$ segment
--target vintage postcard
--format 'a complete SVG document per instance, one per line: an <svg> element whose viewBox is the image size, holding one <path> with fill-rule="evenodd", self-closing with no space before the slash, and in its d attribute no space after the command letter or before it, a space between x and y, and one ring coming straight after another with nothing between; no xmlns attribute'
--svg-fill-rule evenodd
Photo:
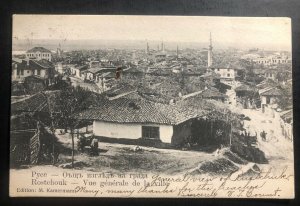
<svg viewBox="0 0 300 206"><path fill-rule="evenodd" d="M13 19L10 146L10 197L128 197L229 198L256 198L294 199L293 115L292 90L291 20L287 18L255 17L150 16L91 15L14 15Z"/></svg>

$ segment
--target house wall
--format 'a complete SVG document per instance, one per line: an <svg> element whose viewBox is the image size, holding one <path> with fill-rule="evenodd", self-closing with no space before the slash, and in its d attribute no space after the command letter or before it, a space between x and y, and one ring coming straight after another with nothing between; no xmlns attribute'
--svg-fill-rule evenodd
<svg viewBox="0 0 300 206"><path fill-rule="evenodd" d="M32 70L28 69L29 70L25 69L23 75L21 75L21 71L20 70L19 77L20 78L22 78L33 75Z"/></svg>
<svg viewBox="0 0 300 206"><path fill-rule="evenodd" d="M94 74L93 73L87 72L86 75L86 79L90 80L94 80Z"/></svg>
<svg viewBox="0 0 300 206"><path fill-rule="evenodd" d="M222 75L221 76L221 78L232 79L236 78L235 77L235 70L233 69L215 69L214 71L218 74Z"/></svg>
<svg viewBox="0 0 300 206"><path fill-rule="evenodd" d="M17 69L16 67L13 68L12 77L12 81L18 80Z"/></svg>
<svg viewBox="0 0 300 206"><path fill-rule="evenodd" d="M51 53L46 53L42 52L44 53L40 52L36 52L34 53L26 53L26 57L29 58L35 58L39 60L41 59L45 59L49 61L51 61Z"/></svg>
<svg viewBox="0 0 300 206"><path fill-rule="evenodd" d="M44 78L48 76L47 75L46 69L45 71L44 69L40 71L40 76Z"/></svg>
<svg viewBox="0 0 300 206"><path fill-rule="evenodd" d="M114 138L136 139L138 139L142 137L142 126L154 126L159 127L160 139L162 142L167 143L171 143L171 141L173 133L173 126L171 125L146 124L130 123L117 123L98 121L94 121L93 124L93 131L94 135L107 137Z"/></svg>
<svg viewBox="0 0 300 206"><path fill-rule="evenodd" d="M293 141L293 129L292 124L284 122L281 118L280 121L281 119L280 124L282 129L282 133L284 136L286 138L292 141Z"/></svg>
<svg viewBox="0 0 300 206"><path fill-rule="evenodd" d="M262 106L263 104L267 104L267 96L261 96L261 102ZM268 104L272 104L276 103L276 97L269 96L270 100L270 103Z"/></svg>
<svg viewBox="0 0 300 206"><path fill-rule="evenodd" d="M64 70L63 72L63 67L62 63L58 63L55 65L55 69L58 73L63 74Z"/></svg>

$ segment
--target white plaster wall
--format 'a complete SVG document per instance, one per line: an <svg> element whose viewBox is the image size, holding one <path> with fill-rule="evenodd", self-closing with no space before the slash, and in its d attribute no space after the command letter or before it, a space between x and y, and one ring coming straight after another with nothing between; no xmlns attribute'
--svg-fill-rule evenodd
<svg viewBox="0 0 300 206"><path fill-rule="evenodd" d="M95 79L94 78L94 77L93 73L91 73L87 72L86 75L86 79L91 80Z"/></svg>
<svg viewBox="0 0 300 206"><path fill-rule="evenodd" d="M219 72L218 69L215 69L215 71L216 73L221 75L222 78L230 78L234 79L235 77L235 71L233 69L229 69L229 72L228 69L219 69ZM230 77L227 76L227 74L230 74Z"/></svg>
<svg viewBox="0 0 300 206"><path fill-rule="evenodd" d="M266 97L265 96L261 96L261 104L266 104Z"/></svg>
<svg viewBox="0 0 300 206"><path fill-rule="evenodd" d="M113 138L138 139L142 137L142 126L157 126L159 127L160 137L161 141L165 143L171 143L171 141L173 133L173 126L169 125L144 124L120 123L114 123L99 121L94 121L93 124L93 133L97 136L103 136Z"/></svg>
<svg viewBox="0 0 300 206"><path fill-rule="evenodd" d="M42 69L40 72L40 76L43 77L47 76L46 75L46 70Z"/></svg>
<svg viewBox="0 0 300 206"><path fill-rule="evenodd" d="M24 72L24 76L23 74L22 76L20 71L20 77L25 77L33 75L32 71L30 70L26 70L25 68Z"/></svg>
<svg viewBox="0 0 300 206"><path fill-rule="evenodd" d="M18 69L14 68L13 69L12 79L13 81L18 79L17 70Z"/></svg>
<svg viewBox="0 0 300 206"><path fill-rule="evenodd" d="M169 125L160 125L160 138L162 142L167 143L171 143L172 138L173 134L173 126Z"/></svg>

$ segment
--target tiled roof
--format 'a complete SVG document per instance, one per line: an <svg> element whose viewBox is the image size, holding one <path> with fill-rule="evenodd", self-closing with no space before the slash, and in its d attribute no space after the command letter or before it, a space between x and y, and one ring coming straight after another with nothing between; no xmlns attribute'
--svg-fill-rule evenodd
<svg viewBox="0 0 300 206"><path fill-rule="evenodd" d="M82 70L86 70L88 67L88 65L79 65L75 66L75 68L81 71Z"/></svg>
<svg viewBox="0 0 300 206"><path fill-rule="evenodd" d="M283 94L281 90L274 87L275 88L272 88L268 90L261 93L260 94L260 95L265 96L282 96Z"/></svg>
<svg viewBox="0 0 300 206"><path fill-rule="evenodd" d="M133 86L129 84L119 84L107 91L106 92L107 97L108 97L112 98L126 93L126 94L130 93L134 91L136 91L136 87Z"/></svg>
<svg viewBox="0 0 300 206"><path fill-rule="evenodd" d="M44 59L40 60L27 60L29 61L29 65L28 66L27 61L24 60L20 63L16 65L18 65L18 69L45 69L54 68L53 64L49 61Z"/></svg>
<svg viewBox="0 0 300 206"><path fill-rule="evenodd" d="M101 68L90 68L92 69L88 69L87 72L95 74L101 71Z"/></svg>
<svg viewBox="0 0 300 206"><path fill-rule="evenodd" d="M22 63L22 59L16 58L12 58L12 62L15 63Z"/></svg>
<svg viewBox="0 0 300 206"><path fill-rule="evenodd" d="M87 72L94 73L92 74L102 73L116 71L116 67L98 67L96 68L92 68L87 70Z"/></svg>
<svg viewBox="0 0 300 206"><path fill-rule="evenodd" d="M255 90L251 87L245 84L243 84L241 85L237 87L236 87L235 91L251 91Z"/></svg>
<svg viewBox="0 0 300 206"><path fill-rule="evenodd" d="M38 52L47 53L51 53L51 51L43 47L35 47L27 51L27 53L33 53Z"/></svg>
<svg viewBox="0 0 300 206"><path fill-rule="evenodd" d="M53 103L49 105L52 105L51 111L58 111L58 107L55 103L53 104L57 99L57 96L60 95L60 91L47 91L45 92L41 92L34 95L29 98L27 98L23 100L15 102L11 104L11 111L14 112L48 112L49 110L49 108L47 102L48 101Z"/></svg>
<svg viewBox="0 0 300 206"><path fill-rule="evenodd" d="M221 75L216 73L213 71L206 73L200 76L203 78L211 78L220 79Z"/></svg>
<svg viewBox="0 0 300 206"><path fill-rule="evenodd" d="M289 111L285 111L280 114L281 118L285 120L286 121L293 119L293 110L287 110Z"/></svg>
<svg viewBox="0 0 300 206"><path fill-rule="evenodd" d="M49 61L45 59L40 59L42 60L30 60L32 61L36 64L37 64L42 67L45 68L52 68L53 66L52 62Z"/></svg>
<svg viewBox="0 0 300 206"><path fill-rule="evenodd" d="M128 95L110 101L108 100L100 107L88 109L76 115L76 118L92 120L99 120L108 122L129 123L149 123L164 124L173 125L178 124L192 118L196 117L198 113L187 108L182 107L178 105L171 105L152 102L146 100L140 96L136 92Z"/></svg>
<svg viewBox="0 0 300 206"><path fill-rule="evenodd" d="M228 96L216 90L212 89L207 89L205 90L201 93L201 96L204 98L224 98Z"/></svg>

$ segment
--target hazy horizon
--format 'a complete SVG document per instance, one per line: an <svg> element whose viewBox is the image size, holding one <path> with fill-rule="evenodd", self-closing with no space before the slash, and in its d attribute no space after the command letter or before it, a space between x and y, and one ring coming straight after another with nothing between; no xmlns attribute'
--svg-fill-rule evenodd
<svg viewBox="0 0 300 206"><path fill-rule="evenodd" d="M126 42L131 49L133 42L138 49L144 48L147 40L151 48L157 49L157 45L151 45L164 41L167 46L182 45L183 49L187 44L193 48L208 48L210 32L212 35L213 48L221 48L232 47L242 49L258 48L268 50L279 50L291 51L291 22L289 18L269 17L219 17L197 16L148 16L102 15L13 15L13 49L23 44L32 45L33 46L42 42L51 42L60 43L62 47L69 46L75 42L86 45L77 45L77 47L96 47L95 42L101 46L106 43L117 47L116 43L120 43L122 48ZM71 46L76 47L76 45Z"/></svg>
<svg viewBox="0 0 300 206"><path fill-rule="evenodd" d="M100 39L90 40L92 39L84 40L71 40L65 41L58 39L38 39L30 40L30 44L27 39L19 39L13 43L12 48L13 51L25 51L36 46L41 46L51 50L56 50L60 44L62 49L66 51L86 49L85 50L110 49L136 49L138 50L146 48L147 41L151 50L157 50L157 46L161 47L161 41L157 41L153 40L152 41L134 40L110 40ZM186 49L191 49L206 50L208 47L208 42L181 42L163 41L167 51L168 50L176 50L177 46L179 47L179 50ZM285 49L278 49L270 48L255 46L244 46L234 45L223 43L213 43L214 50L223 50L231 48L235 48L241 50L246 50L258 48L259 50L272 51L286 51L291 52L291 50Z"/></svg>

